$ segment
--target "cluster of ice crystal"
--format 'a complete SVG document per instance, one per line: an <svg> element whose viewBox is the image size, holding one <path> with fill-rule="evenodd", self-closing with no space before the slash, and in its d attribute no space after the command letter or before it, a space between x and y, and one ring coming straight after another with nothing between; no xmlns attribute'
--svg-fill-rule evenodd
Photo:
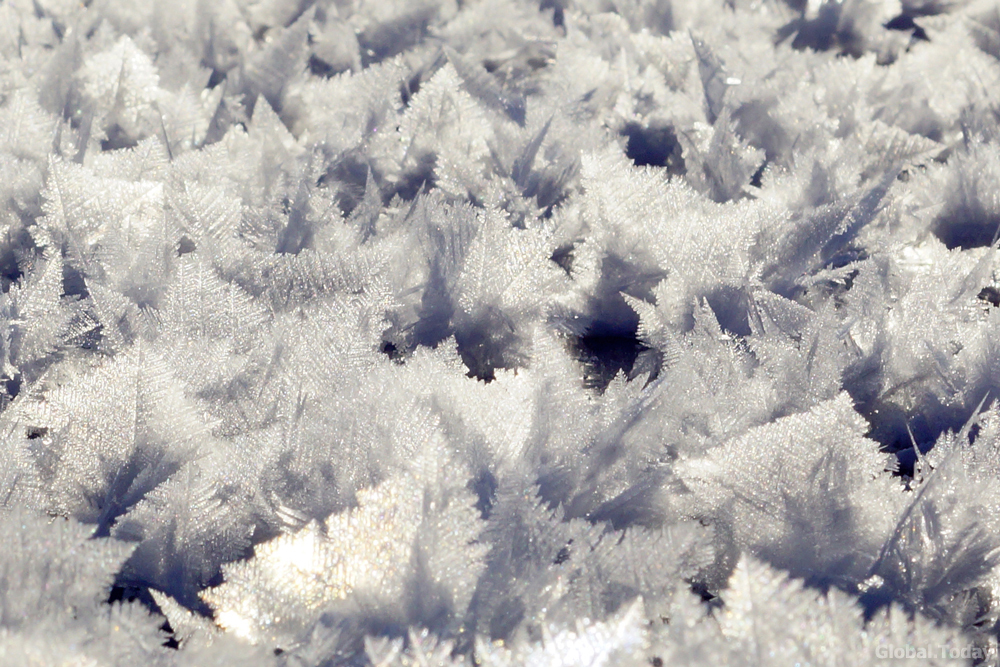
<svg viewBox="0 0 1000 667"><path fill-rule="evenodd" d="M991 0L0 0L0 665L488 665L492 666L998 664L1000 628L1000 64L1000 14Z"/></svg>

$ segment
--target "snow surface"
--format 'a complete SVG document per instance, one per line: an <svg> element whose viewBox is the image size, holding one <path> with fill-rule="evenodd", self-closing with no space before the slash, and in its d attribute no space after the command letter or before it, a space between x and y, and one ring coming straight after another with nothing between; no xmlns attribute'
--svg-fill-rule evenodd
<svg viewBox="0 0 1000 667"><path fill-rule="evenodd" d="M1000 664L1000 9L981 0L0 0L0 665L453 665L530 666Z"/></svg>

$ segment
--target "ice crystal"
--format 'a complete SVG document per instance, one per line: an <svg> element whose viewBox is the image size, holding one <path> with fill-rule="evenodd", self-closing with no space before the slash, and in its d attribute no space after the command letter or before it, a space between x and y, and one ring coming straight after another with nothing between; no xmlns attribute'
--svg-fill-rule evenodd
<svg viewBox="0 0 1000 667"><path fill-rule="evenodd" d="M1000 16L989 0L390 0L67 1L0 1L0 543L0 662L7 664L487 665L866 664L895 661L996 663L1000 623L1000 525L997 520L1000 287L1000 159Z"/></svg>
<svg viewBox="0 0 1000 667"><path fill-rule="evenodd" d="M344 600L364 611L413 623L428 622L445 614L461 618L472 594L469 583L480 568L482 548L475 543L479 533L467 491L451 497L433 497L415 477L400 476L358 494L359 507L332 516L321 526L313 522L294 535L282 536L257 548L252 560L224 567L226 584L203 595L216 610L216 621L224 628L250 640L288 645L307 627L317 612Z"/></svg>

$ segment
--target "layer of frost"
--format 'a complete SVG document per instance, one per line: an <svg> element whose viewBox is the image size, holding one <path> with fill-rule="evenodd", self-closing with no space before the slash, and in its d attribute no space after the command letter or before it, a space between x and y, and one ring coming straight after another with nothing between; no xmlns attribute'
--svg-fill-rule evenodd
<svg viewBox="0 0 1000 667"><path fill-rule="evenodd" d="M149 665L723 665L998 664L1000 627L1000 175L1000 13L988 0L2 0L0 25L0 664Z"/></svg>

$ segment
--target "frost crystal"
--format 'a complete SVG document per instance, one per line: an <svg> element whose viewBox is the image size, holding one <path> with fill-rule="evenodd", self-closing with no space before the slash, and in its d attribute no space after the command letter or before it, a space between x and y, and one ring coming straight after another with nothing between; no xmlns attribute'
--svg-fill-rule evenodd
<svg viewBox="0 0 1000 667"><path fill-rule="evenodd" d="M114 0L0 0L0 545L0 664L161 665L739 665L1000 664L1000 195L1000 13L990 0Z"/></svg>

